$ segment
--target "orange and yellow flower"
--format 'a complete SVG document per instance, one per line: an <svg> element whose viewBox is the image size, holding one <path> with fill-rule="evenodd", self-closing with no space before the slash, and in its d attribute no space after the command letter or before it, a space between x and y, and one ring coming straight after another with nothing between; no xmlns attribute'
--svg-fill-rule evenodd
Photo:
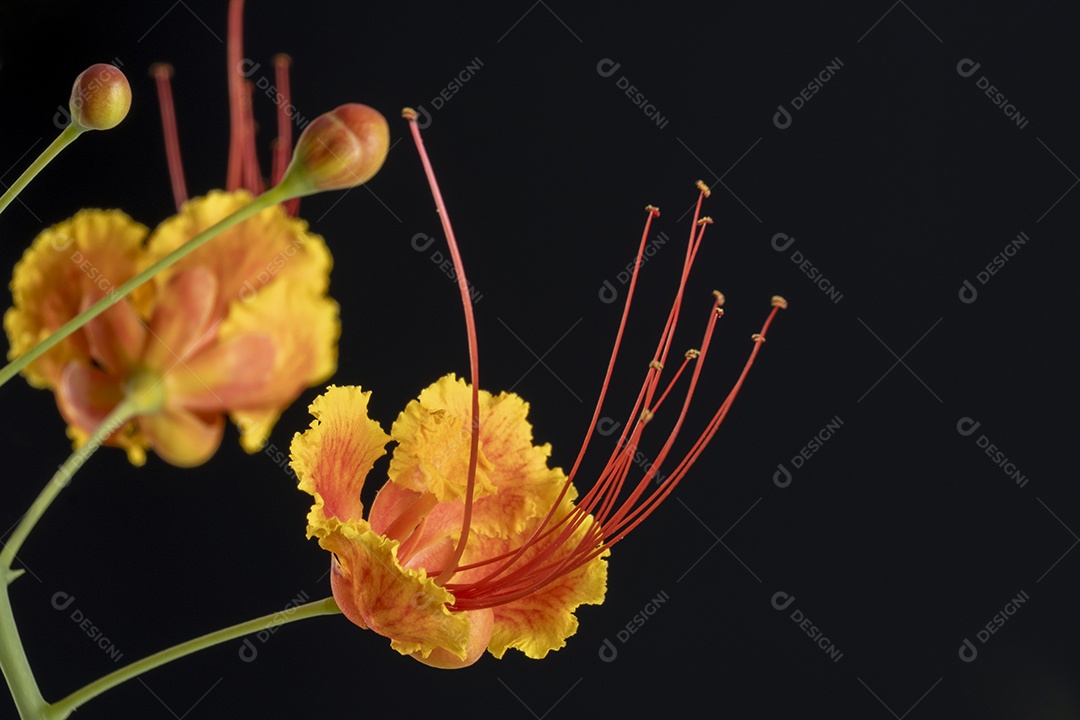
<svg viewBox="0 0 1080 720"><path fill-rule="evenodd" d="M52 389L75 444L80 445L123 398L137 392L159 398L156 411L143 414L114 433L108 443L125 448L132 463L143 464L147 448L175 465L190 466L204 463L220 445L226 413L240 426L242 444L250 453L260 449L279 414L304 388L327 379L334 372L339 331L338 305L326 295L332 259L322 238L309 232L306 224L274 206L218 237L161 274L29 365L23 372L33 386ZM186 203L179 214L163 222L153 233L120 211L86 210L40 234L16 266L11 286L15 304L3 316L12 358L21 355L73 317L162 256L250 201L249 193L214 192Z"/></svg>
<svg viewBox="0 0 1080 720"><path fill-rule="evenodd" d="M651 224L660 211L650 205L615 342L590 426L568 475L548 465L550 446L534 446L525 401L513 394L490 395L449 374L430 386L397 417L388 436L367 413L371 395L357 387L331 387L309 407L315 418L308 430L295 436L290 450L300 489L314 497L306 531L331 553L331 581L335 602L352 623L390 638L393 649L439 668L460 668L476 662L486 649L498 659L511 647L537 659L562 646L577 629L576 608L604 601L609 551L661 504L681 481L723 422L765 339L769 326L786 301L777 295L738 380L694 444L667 476L658 476L683 425L725 297L716 292L699 348L689 350L664 389L659 383L670 352L688 274L710 220L699 213L710 189L698 182L699 194L678 291L636 401L610 458L586 494L579 499L573 483L598 423L613 371ZM415 110L405 111L444 228L463 304L472 378L479 376L478 347L468 283L452 226L419 131ZM638 461L643 433L683 373L695 360L681 408L666 439L639 480L628 480ZM389 440L397 443L383 484L365 518L360 492Z"/></svg>
<svg viewBox="0 0 1080 720"><path fill-rule="evenodd" d="M603 602L606 585L606 551L579 555L578 548L594 549L596 523L583 513L561 538L557 530L540 541L533 536L555 506L562 517L573 517L576 492L560 469L549 467L550 445L534 445L525 402L517 395L480 393L479 438L470 524L462 555L454 568L454 549L462 539L471 448L471 387L451 374L428 387L396 418L389 435L367 414L371 394L356 387L331 387L310 406L315 419L308 430L295 436L291 450L300 488L315 498L308 519L308 534L333 554L332 587L337 604L352 622L390 638L393 649L439 667L462 667L475 662L486 649L499 659L512 647L535 659L563 646L577 628L576 607ZM385 482L365 518L360 495L367 476L390 440L396 443Z"/></svg>

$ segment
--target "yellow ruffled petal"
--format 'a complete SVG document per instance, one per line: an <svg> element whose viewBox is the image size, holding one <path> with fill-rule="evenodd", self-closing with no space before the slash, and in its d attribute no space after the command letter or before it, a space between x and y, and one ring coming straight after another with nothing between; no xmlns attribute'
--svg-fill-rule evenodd
<svg viewBox="0 0 1080 720"><path fill-rule="evenodd" d="M308 517L308 537L315 535L322 537L335 530L344 522L362 519L363 507L360 497L365 478L376 460L385 454L385 445L390 439L377 422L369 418L367 409L371 393L354 386L342 387L330 386L325 393L316 398L308 408L314 418L308 430L295 435L291 444L291 465L299 480L299 489L312 495L315 501Z"/></svg>
<svg viewBox="0 0 1080 720"><path fill-rule="evenodd" d="M335 554L331 580L334 597L343 613L356 624L391 639L393 648L403 654L416 654L424 658L439 648L463 661L467 658L470 636L470 620L468 612L449 612L447 605L453 602L453 596L427 576L426 571L405 569L398 562L397 553L398 543L373 532L364 520L343 524L320 539L320 546Z"/></svg>
<svg viewBox="0 0 1080 720"><path fill-rule="evenodd" d="M241 429L241 445L250 453L263 447L280 412L295 400L305 388L324 382L335 372L340 325L338 304L326 296L332 259L325 242L319 235L309 232L306 221L290 217L277 205L218 236L158 278L158 285L166 283L169 276L190 267L203 267L217 277L218 291L212 318L221 321L217 337L221 343L245 334L257 333L267 335L274 347L272 376L257 396L247 398L241 407L232 406L232 417ZM252 196L243 190L231 193L216 191L185 204L179 215L161 224L149 240L150 251L161 257L199 233L250 202Z"/></svg>
<svg viewBox="0 0 1080 720"><path fill-rule="evenodd" d="M388 475L391 481L406 489L433 493L439 502L452 502L465 498L471 450L471 392L467 384L449 374L422 391L418 399L410 402L391 427L391 435L399 444L394 451ZM481 442L477 465L474 500L495 493L489 474L492 467ZM480 391L480 416L482 421L491 398L489 393Z"/></svg>
<svg viewBox="0 0 1080 720"><path fill-rule="evenodd" d="M319 236L309 233L307 223L288 216L280 206L272 206L220 235L155 278L159 285L186 268L198 266L210 270L218 279L218 296L214 316L224 319L232 303L251 299L266 286L286 277L310 287L314 294L326 293L329 269L324 244ZM250 202L253 197L245 191L228 192L214 191L185 203L180 212L157 227L148 242L149 251L156 257L163 256Z"/></svg>
<svg viewBox="0 0 1080 720"><path fill-rule="evenodd" d="M557 498L566 479L560 469L547 467L550 445L533 446L532 429L527 420L528 404L514 393L502 393L496 396L480 391L480 457L472 525L477 532L503 537L519 534L531 518L546 514ZM401 444L395 449L389 472L392 481L410 489L433 492L442 503L463 499L470 450L471 390L467 382L448 374L423 391L417 401L412 402L395 422L390 435Z"/></svg>
<svg viewBox="0 0 1080 720"><path fill-rule="evenodd" d="M146 262L143 243L149 230L120 211L82 210L74 217L41 232L16 265L10 287L13 295L13 306L5 313L4 324L10 343L9 360L20 356L80 312L86 296L102 297L137 273ZM88 344L83 332L77 332L29 365L22 373L34 387L54 387L64 366L73 360L86 360L89 356ZM155 291L148 283L131 295L131 301L141 317L146 318Z"/></svg>

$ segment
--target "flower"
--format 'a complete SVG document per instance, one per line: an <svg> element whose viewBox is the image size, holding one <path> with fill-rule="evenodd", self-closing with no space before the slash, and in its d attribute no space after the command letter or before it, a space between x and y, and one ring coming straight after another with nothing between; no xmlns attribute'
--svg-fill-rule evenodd
<svg viewBox="0 0 1080 720"><path fill-rule="evenodd" d="M22 372L33 386L53 389L75 445L80 447L123 400L138 400L138 416L111 434L106 443L125 448L132 464L143 465L148 448L175 466L193 466L205 462L220 446L226 414L240 427L242 447L253 454L263 446L280 413L305 387L325 381L334 372L340 327L337 304L326 296L331 259L324 241L295 216L298 199L268 209L213 238L25 367ZM13 360L126 281L249 203L266 187L255 151L255 123L251 107L252 73L242 51L243 2L230 1L228 29L230 136L226 188L188 202L170 83L172 67L159 62L150 70L157 82L170 176L178 214L162 223L153 233L120 211L86 210L40 234L16 267L11 285L15 303L3 317ZM382 115L367 106L349 103L319 117L305 129L291 163L287 162L292 139L287 55L275 58L278 107L278 136L270 182L289 183L303 194L368 181L380 168L388 148L388 128ZM99 65L78 76L71 105L88 127L103 127L122 120L127 86L122 74L110 65Z"/></svg>
<svg viewBox="0 0 1080 720"><path fill-rule="evenodd" d="M709 189L701 182L679 288L635 404L611 455L594 484L580 500L573 482L601 416L652 221L660 211L650 205L615 343L590 426L569 474L548 466L551 446L533 446L525 401L509 392L494 396L448 374L429 387L398 416L388 436L367 412L372 394L357 387L331 387L309 407L316 420L292 441L291 454L300 489L314 497L306 532L331 554L331 584L336 604L354 624L390 638L393 649L439 668L461 668L476 662L486 649L499 659L511 646L537 659L562 646L577 629L576 608L604 602L608 559L611 549L658 507L680 482L723 422L765 339L769 325L786 301L777 295L738 380L692 447L668 476L658 475L684 423L725 297L716 291L699 349L690 349L664 389L659 385L675 333L687 277L710 219L699 215ZM465 313L471 377L478 376L476 329L463 265L446 208L419 133L416 111L403 111L410 124L446 234ZM682 406L665 441L636 483L627 480L640 461L642 437L687 367L695 361ZM365 518L361 494L365 481L390 440L397 442L384 483Z"/></svg>
<svg viewBox="0 0 1080 720"><path fill-rule="evenodd" d="M606 586L606 551L584 560L573 553L583 542L591 551L596 524L584 513L559 544L551 536L529 545L535 531L544 523L554 505L562 516L573 516L576 493L561 470L548 467L549 445L535 446L526 417L528 406L518 395L479 393L479 439L468 536L457 568L446 571L463 533L471 450L471 387L449 374L421 392L400 414L388 435L367 414L371 394L356 387L331 387L309 407L315 418L308 430L295 436L290 450L300 489L315 497L308 519L308 537L318 537L320 545L333 553L332 588L339 607L352 622L390 638L394 649L437 667L462 667L475 662L486 649L500 659L510 647L536 659L562 646L578 627L574 612L579 605L602 603ZM366 478L390 439L396 442L386 482L378 493L365 520L360 495ZM513 572L497 572L498 561L527 546L528 550L513 563Z"/></svg>
<svg viewBox="0 0 1080 720"><path fill-rule="evenodd" d="M261 447L281 410L307 386L326 380L335 369L339 328L337 303L326 296L331 259L322 237L309 233L305 222L289 217L278 205L229 230L161 274L26 367L24 374L33 386L52 389L75 444L80 445L122 399L153 390L155 399L144 413L112 435L108 443L125 448L132 464L141 465L149 448L173 465L190 466L204 463L220 445L226 413L241 427L243 447L253 453ZM3 316L13 359L141 270L252 199L247 192L214 192L186 203L179 214L165 221L153 233L120 211L87 210L41 233L16 265L11 287L15 303Z"/></svg>

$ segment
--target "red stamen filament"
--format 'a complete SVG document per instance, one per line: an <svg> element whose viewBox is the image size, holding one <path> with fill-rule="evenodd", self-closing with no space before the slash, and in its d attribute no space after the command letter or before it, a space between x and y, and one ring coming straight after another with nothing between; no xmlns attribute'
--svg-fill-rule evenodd
<svg viewBox="0 0 1080 720"><path fill-rule="evenodd" d="M278 94L277 101L277 123L278 135L273 147L271 182L275 185L280 182L289 163L292 147L292 121L289 114L291 103L290 78L289 71L292 60L289 55L281 53L274 56L275 80ZM285 211L294 218L298 213L300 198L295 198L284 203Z"/></svg>
<svg viewBox="0 0 1080 720"><path fill-rule="evenodd" d="M421 137L415 111L408 109L402 115L408 120L414 141L421 159L442 224L456 273L465 317L470 360L470 382L472 390L470 431L471 435L469 465L466 483L465 500L461 534L452 556L447 565L435 579L436 584L443 585L457 570L457 565L462 556L469 536L479 448L479 429L480 425L478 347L471 297L462 262L447 210Z"/></svg>
<svg viewBox="0 0 1080 720"><path fill-rule="evenodd" d="M243 84L242 158L243 180L242 186L255 196L259 194L265 189L258 160L255 142L255 124L252 111L252 100L254 84L246 80Z"/></svg>
<svg viewBox="0 0 1080 720"><path fill-rule="evenodd" d="M776 313L787 302L776 298L739 378L706 427L672 473L646 496L647 489L671 450L685 420L724 300L718 291L698 351L690 351L657 400L653 402L676 329L689 273L701 244L705 228L713 220L700 217L701 204L710 191L701 183L680 281L669 315L635 404L612 453L595 484L569 513L556 519L555 514L578 471L600 417L623 336L652 219L660 212L650 205L615 342L598 399L585 438L561 492L549 512L522 546L506 553L458 567L470 527L478 448L479 427L477 341L465 275L450 221L421 138L415 112L408 109L402 114L408 119L443 225L457 275L466 317L472 379L472 440L461 537L450 560L435 579L456 596L451 610L481 609L507 603L525 596L594 559L620 541L658 507L685 476L719 428L747 376ZM697 359L677 419L650 467L629 494L615 509L631 469L644 428L661 406L692 359ZM483 577L468 583L447 583L457 572L487 566L495 566ZM594 514L594 519L564 558L552 561L553 554L565 545ZM527 551L539 548L528 561L520 560Z"/></svg>
<svg viewBox="0 0 1080 720"><path fill-rule="evenodd" d="M242 28L244 0L230 0L228 16L227 43L227 69L230 115L230 137L226 184L226 189L231 192L241 187L243 166L244 100L245 96L244 79L241 73L241 63L243 59Z"/></svg>
<svg viewBox="0 0 1080 720"><path fill-rule="evenodd" d="M180 151L176 118L170 80L173 73L173 67L166 63L156 63L151 67L150 72L156 82L166 150L167 161L174 200L178 212L188 198Z"/></svg>

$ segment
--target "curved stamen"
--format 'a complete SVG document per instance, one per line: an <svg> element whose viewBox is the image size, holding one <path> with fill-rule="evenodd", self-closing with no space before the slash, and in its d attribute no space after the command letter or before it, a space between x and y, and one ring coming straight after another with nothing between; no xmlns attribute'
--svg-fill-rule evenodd
<svg viewBox="0 0 1080 720"><path fill-rule="evenodd" d="M462 261L446 208L420 134L416 111L406 107L402 114L408 120L413 138L422 162L444 231L457 277L465 317L470 361L470 381L472 394L470 430L471 434L469 467L466 481L465 502L461 534L454 552L446 566L435 579L436 584L444 585L457 570L457 565L463 555L470 531L479 448L480 411L479 398L478 344L471 298Z"/></svg>
<svg viewBox="0 0 1080 720"><path fill-rule="evenodd" d="M180 151L176 118L170 80L173 73L173 67L167 63L155 63L149 70L156 82L166 150L167 161L173 195L178 213L188 198Z"/></svg>
<svg viewBox="0 0 1080 720"><path fill-rule="evenodd" d="M227 69L230 116L230 137L226 184L226 189L231 192L241 187L243 167L244 99L246 93L241 68L243 57L243 45L242 32L244 0L230 0L228 15L227 46Z"/></svg>

